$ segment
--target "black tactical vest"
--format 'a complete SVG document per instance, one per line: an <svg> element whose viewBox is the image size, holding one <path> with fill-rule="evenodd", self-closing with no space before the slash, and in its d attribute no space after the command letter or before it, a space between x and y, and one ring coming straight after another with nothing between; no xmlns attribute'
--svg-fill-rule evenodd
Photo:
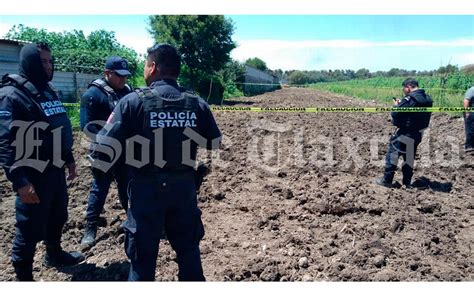
<svg viewBox="0 0 474 296"><path fill-rule="evenodd" d="M41 112L41 118L50 125L48 127L44 132L49 133L57 128L61 127L61 150L65 152L72 150L73 142L72 127L65 108L51 82L44 92L40 93L32 83L22 76L15 74L8 74L2 77L2 85L10 85L18 89L31 99L33 105L37 106L39 112ZM48 151L43 152L46 156L51 151L53 143L50 141L52 140L50 136L46 136L43 140L43 148ZM45 157L52 157L50 155Z"/></svg>
<svg viewBox="0 0 474 296"><path fill-rule="evenodd" d="M136 91L143 104L144 116L143 126L144 134L151 142L151 147L150 151L154 152L158 151L162 151L162 159L160 153L150 153L154 156L152 163L154 163L154 158L161 159L167 162L161 169L177 170L191 168L191 166L183 163L183 143L190 138L183 133L188 128L197 132L199 123L199 118L198 114L199 106L199 97L191 93L186 92L182 92L180 96L176 98L165 98L154 88L143 88ZM195 142L191 141L191 148L188 152L186 158L196 159L197 146Z"/></svg>
<svg viewBox="0 0 474 296"><path fill-rule="evenodd" d="M109 106L110 110L113 111L119 100L120 99L118 95L113 88L108 85L104 80L99 78L91 82L88 87L92 86L96 86L106 94L108 98ZM129 90L131 90L131 88L127 85L124 86Z"/></svg>

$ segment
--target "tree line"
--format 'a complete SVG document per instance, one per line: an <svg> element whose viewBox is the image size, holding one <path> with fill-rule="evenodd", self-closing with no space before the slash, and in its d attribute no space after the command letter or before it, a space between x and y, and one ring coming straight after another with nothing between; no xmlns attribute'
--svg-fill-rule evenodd
<svg viewBox="0 0 474 296"><path fill-rule="evenodd" d="M356 79L365 79L381 77L406 77L410 76L414 77L425 76L445 76L447 77L460 72L458 66L449 64L445 66L442 66L435 70L423 71L399 69L400 68L393 68L387 71L380 71L372 72L365 68L354 70L349 69L343 70L338 69L334 70L312 70L308 71L294 70L284 71L280 69L273 70L268 68L264 60L257 57L246 59L245 63L254 67L260 70L276 76L284 83L295 84L299 85L315 83L345 81Z"/></svg>

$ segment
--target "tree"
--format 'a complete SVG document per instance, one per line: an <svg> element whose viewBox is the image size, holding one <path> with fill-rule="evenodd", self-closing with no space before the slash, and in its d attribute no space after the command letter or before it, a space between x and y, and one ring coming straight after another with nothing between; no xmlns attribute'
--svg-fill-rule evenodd
<svg viewBox="0 0 474 296"><path fill-rule="evenodd" d="M236 46L235 42L231 39L234 30L234 26L231 20L219 15L157 15L149 17L149 31L157 43L168 43L176 47L182 56L183 66L182 76L180 80L194 89L199 88L199 84L203 81L207 80L225 67L226 63L230 62L230 53Z"/></svg>
<svg viewBox="0 0 474 296"><path fill-rule="evenodd" d="M219 73L222 78L225 89L223 94L225 99L235 97L243 96L243 86L241 83L245 82L245 68L242 64L234 60L230 60L225 66L223 70Z"/></svg>
<svg viewBox="0 0 474 296"><path fill-rule="evenodd" d="M103 30L92 31L87 37L82 31L76 30L59 32L49 32L44 29L38 29L21 25L11 27L6 36L7 38L16 39L33 42L42 41L47 42L53 53L55 60L55 69L61 71L78 72L82 73L99 74L103 72L106 58L112 55L117 55L126 59L129 63L129 67L133 75L132 80L137 77L142 76L142 73L136 73L140 59L138 55L134 50L122 45L116 40L115 33Z"/></svg>
<svg viewBox="0 0 474 296"><path fill-rule="evenodd" d="M281 80L283 77L283 70L281 69L278 69L271 71L270 69L271 73L272 74L276 76Z"/></svg>
<svg viewBox="0 0 474 296"><path fill-rule="evenodd" d="M304 84L308 83L308 77L304 72L296 70L289 75L289 80L290 84Z"/></svg>
<svg viewBox="0 0 474 296"><path fill-rule="evenodd" d="M401 76L400 69L396 68L394 68L390 69L387 73L387 76L392 77L397 76Z"/></svg>
<svg viewBox="0 0 474 296"><path fill-rule="evenodd" d="M456 72L459 70L457 66L449 64L448 65L439 67L437 71L438 74L448 74Z"/></svg>
<svg viewBox="0 0 474 296"><path fill-rule="evenodd" d="M253 57L255 58L250 58L245 61L245 64L249 65L253 67L262 71L264 71L268 70L266 63L262 60L257 57Z"/></svg>
<svg viewBox="0 0 474 296"><path fill-rule="evenodd" d="M357 71L355 74L355 78L360 79L370 78L371 76L371 74L369 70L365 68L362 68L358 70Z"/></svg>

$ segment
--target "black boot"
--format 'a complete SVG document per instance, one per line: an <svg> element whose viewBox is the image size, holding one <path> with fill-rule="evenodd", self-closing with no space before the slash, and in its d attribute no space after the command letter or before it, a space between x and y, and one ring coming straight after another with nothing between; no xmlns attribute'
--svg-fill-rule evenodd
<svg viewBox="0 0 474 296"><path fill-rule="evenodd" d="M402 182L405 187L408 188L412 188L411 177L410 179L406 178L403 178Z"/></svg>
<svg viewBox="0 0 474 296"><path fill-rule="evenodd" d="M96 242L97 226L97 224L88 223L85 229L84 237L83 237L81 241L81 245L85 246L90 247L94 246Z"/></svg>
<svg viewBox="0 0 474 296"><path fill-rule="evenodd" d="M413 169L409 166L403 166L402 169L403 174L402 183L405 187L410 188L411 186L411 182L413 175Z"/></svg>
<svg viewBox="0 0 474 296"><path fill-rule="evenodd" d="M375 183L382 186L389 188L392 188L393 186L392 182L388 182L385 178L379 178L375 180Z"/></svg>
<svg viewBox="0 0 474 296"><path fill-rule="evenodd" d="M59 246L50 246L46 245L46 253L43 262L45 266L50 267L56 267L76 265L85 259L83 255L79 252L66 252Z"/></svg>
<svg viewBox="0 0 474 296"><path fill-rule="evenodd" d="M13 265L16 275L17 282L18 281L34 281L32 273L32 264L29 264L14 262Z"/></svg>

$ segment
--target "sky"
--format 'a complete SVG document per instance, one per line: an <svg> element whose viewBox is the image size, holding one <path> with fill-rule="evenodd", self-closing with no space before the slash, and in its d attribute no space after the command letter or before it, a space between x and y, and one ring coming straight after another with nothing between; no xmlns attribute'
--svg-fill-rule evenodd
<svg viewBox="0 0 474 296"><path fill-rule="evenodd" d="M374 71L396 68L412 70L433 70L450 63L460 66L474 63L474 15L468 15L329 15L230 15L225 16L234 22L235 31L232 39L237 42L237 48L232 51L231 56L242 62L251 57L257 57L265 61L270 69L290 70L295 69L303 70L356 69L365 68ZM147 29L147 15L78 15L64 16L60 15L44 16L29 15L25 16L0 15L0 36L4 35L13 25L20 24L55 31L78 29L83 31L87 34L94 30L103 29L116 32L116 36L119 42L134 49L140 53L145 53L147 48L154 43Z"/></svg>

